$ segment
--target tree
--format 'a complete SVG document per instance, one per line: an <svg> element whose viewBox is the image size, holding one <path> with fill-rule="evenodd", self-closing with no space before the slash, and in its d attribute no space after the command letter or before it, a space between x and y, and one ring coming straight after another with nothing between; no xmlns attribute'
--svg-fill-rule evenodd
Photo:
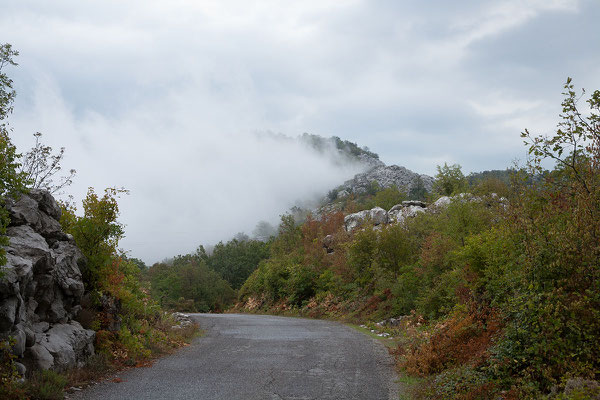
<svg viewBox="0 0 600 400"><path fill-rule="evenodd" d="M106 188L103 196L99 197L92 188L89 188L87 196L83 201L84 216L79 217L75 215L75 210L73 206L63 207L63 214L61 218L61 224L65 231L73 235L75 242L87 259L86 267L82 271L84 282L89 286L96 288L107 267L112 264L112 260L118 255L118 243L124 235L123 225L118 221L119 211L117 199L122 194L128 194L127 190L120 188Z"/></svg>
<svg viewBox="0 0 600 400"><path fill-rule="evenodd" d="M383 228L377 238L377 245L374 257L380 266L392 272L397 279L403 268L414 262L417 254L413 241L409 236L408 231L403 224L396 224Z"/></svg>
<svg viewBox="0 0 600 400"><path fill-rule="evenodd" d="M301 236L301 230L293 215L289 214L281 215L281 222L279 226L277 239L273 242L272 249L273 253L278 254L290 254L300 246L302 237Z"/></svg>
<svg viewBox="0 0 600 400"><path fill-rule="evenodd" d="M421 177L417 176L413 181L412 185L409 191L409 200L419 200L424 201L427 196L427 190Z"/></svg>
<svg viewBox="0 0 600 400"><path fill-rule="evenodd" d="M355 234L354 239L350 244L348 248L348 262L354 271L356 282L363 286L370 282L373 276L373 273L371 269L377 250L377 233L371 228L367 227L366 229L359 231Z"/></svg>
<svg viewBox="0 0 600 400"><path fill-rule="evenodd" d="M2 121L12 112L14 99L16 95L12 85L13 81L3 72L4 67L10 65L14 66L19 65L12 59L19 55L18 51L13 50L11 44L0 45L0 121Z"/></svg>
<svg viewBox="0 0 600 400"><path fill-rule="evenodd" d="M12 81L3 71L4 67L11 65L13 66L18 65L13 61L13 57L17 56L19 52L12 50L11 44L5 44L0 46L0 265L6 264L4 245L8 244L8 240L5 235L9 220L8 212L4 207L4 203L7 197L14 196L23 190L23 176L18 171L19 164L18 160L20 156L16 153L16 149L10 140L9 133L10 130L6 119L13 109L13 104L16 93L12 86Z"/></svg>
<svg viewBox="0 0 600 400"><path fill-rule="evenodd" d="M467 187L467 181L461 170L461 166L458 164L449 165L445 162L443 167L437 166L437 175L436 173L433 189L437 194L444 196L450 196L465 191Z"/></svg>
<svg viewBox="0 0 600 400"><path fill-rule="evenodd" d="M590 114L584 117L578 108L578 102L585 93L582 89L582 96L577 96L571 78L568 78L564 86L565 91L562 93L565 97L562 103L561 121L556 132L553 136L542 135L534 136L526 129L521 135L524 140L525 145L529 146L529 154L531 158L529 165L535 172L542 172L541 163L543 159L551 159L556 162L558 170L572 177L581 184L587 193L592 193L592 180L597 177L593 169L598 167L597 162L600 151L600 91L596 90L587 101L590 107Z"/></svg>
<svg viewBox="0 0 600 400"><path fill-rule="evenodd" d="M215 246L211 255L205 259L208 267L217 272L235 289L239 289L244 282L257 267L261 260L268 258L269 252L269 248L268 244L257 240L240 240L235 238L224 244L221 242Z"/></svg>
<svg viewBox="0 0 600 400"><path fill-rule="evenodd" d="M268 241L277 234L277 230L274 226L269 223L265 221L259 221L256 226L252 233L254 238L261 241L266 242Z"/></svg>
<svg viewBox="0 0 600 400"><path fill-rule="evenodd" d="M57 154L52 154L52 147L43 145L40 140L42 134L38 132L34 134L35 139L35 143L29 152L25 154L20 170L24 177L28 186L35 189L44 189L53 194L57 193L66 186L70 185L76 172L75 169L71 169L68 175L61 177L57 183L54 183L53 178L61 169L61 162L64 156L65 147L62 147Z"/></svg>
<svg viewBox="0 0 600 400"><path fill-rule="evenodd" d="M152 266L148 271L152 294L162 305L182 311L198 311L202 312L213 311L220 311L234 300L234 292L227 282L221 278L219 274L207 267L204 261L192 260L186 262L169 265L160 262Z"/></svg>

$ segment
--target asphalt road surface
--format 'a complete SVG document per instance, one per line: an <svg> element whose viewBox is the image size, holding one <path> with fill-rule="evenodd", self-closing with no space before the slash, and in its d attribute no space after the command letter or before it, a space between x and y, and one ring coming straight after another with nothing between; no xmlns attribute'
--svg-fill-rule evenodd
<svg viewBox="0 0 600 400"><path fill-rule="evenodd" d="M328 321L241 314L190 314L206 332L204 336L195 340L191 345L157 361L152 367L134 369L118 374L122 382L116 383L109 380L70 395L69 399L105 400L116 399L161 399L268 400L290 399L299 400L353 399L378 400L397 399L393 361L383 346L375 340L345 325Z"/></svg>

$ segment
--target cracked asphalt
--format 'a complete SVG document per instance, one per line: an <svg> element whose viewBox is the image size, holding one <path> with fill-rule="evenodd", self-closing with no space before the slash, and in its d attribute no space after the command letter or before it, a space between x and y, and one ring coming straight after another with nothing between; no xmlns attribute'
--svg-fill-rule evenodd
<svg viewBox="0 0 600 400"><path fill-rule="evenodd" d="M245 314L190 314L206 332L204 336L195 340L191 345L155 362L152 367L132 369L118 374L122 382L105 381L82 391L69 395L69 399L103 400L118 399L160 399L273 400L278 399L311 400L348 399L381 400L398 398L393 361L384 346L375 340L343 324L328 321Z"/></svg>

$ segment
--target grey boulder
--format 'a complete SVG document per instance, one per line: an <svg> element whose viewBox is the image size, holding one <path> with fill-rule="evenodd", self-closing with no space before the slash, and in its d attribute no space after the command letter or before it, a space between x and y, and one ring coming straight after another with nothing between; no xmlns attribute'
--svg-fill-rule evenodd
<svg viewBox="0 0 600 400"><path fill-rule="evenodd" d="M387 212L383 209L379 207L374 208L369 210L365 210L355 213L347 215L344 219L344 222L346 231L351 231L357 227L361 226L368 222L375 226L387 223L388 219Z"/></svg>

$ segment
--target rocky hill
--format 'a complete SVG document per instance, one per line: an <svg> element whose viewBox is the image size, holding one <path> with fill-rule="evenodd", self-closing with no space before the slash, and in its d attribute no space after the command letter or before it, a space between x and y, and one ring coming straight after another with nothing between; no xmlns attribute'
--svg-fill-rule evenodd
<svg viewBox="0 0 600 400"><path fill-rule="evenodd" d="M347 181L338 188L338 197L344 197L353 194L361 194L368 193L375 181L380 188L387 188L395 185L397 187L404 190L408 193L414 187L419 184L420 179L426 190L431 191L434 182L434 178L430 176L413 172L404 167L395 165L387 166L380 161L381 165L378 165L364 173L358 174L352 179Z"/></svg>

